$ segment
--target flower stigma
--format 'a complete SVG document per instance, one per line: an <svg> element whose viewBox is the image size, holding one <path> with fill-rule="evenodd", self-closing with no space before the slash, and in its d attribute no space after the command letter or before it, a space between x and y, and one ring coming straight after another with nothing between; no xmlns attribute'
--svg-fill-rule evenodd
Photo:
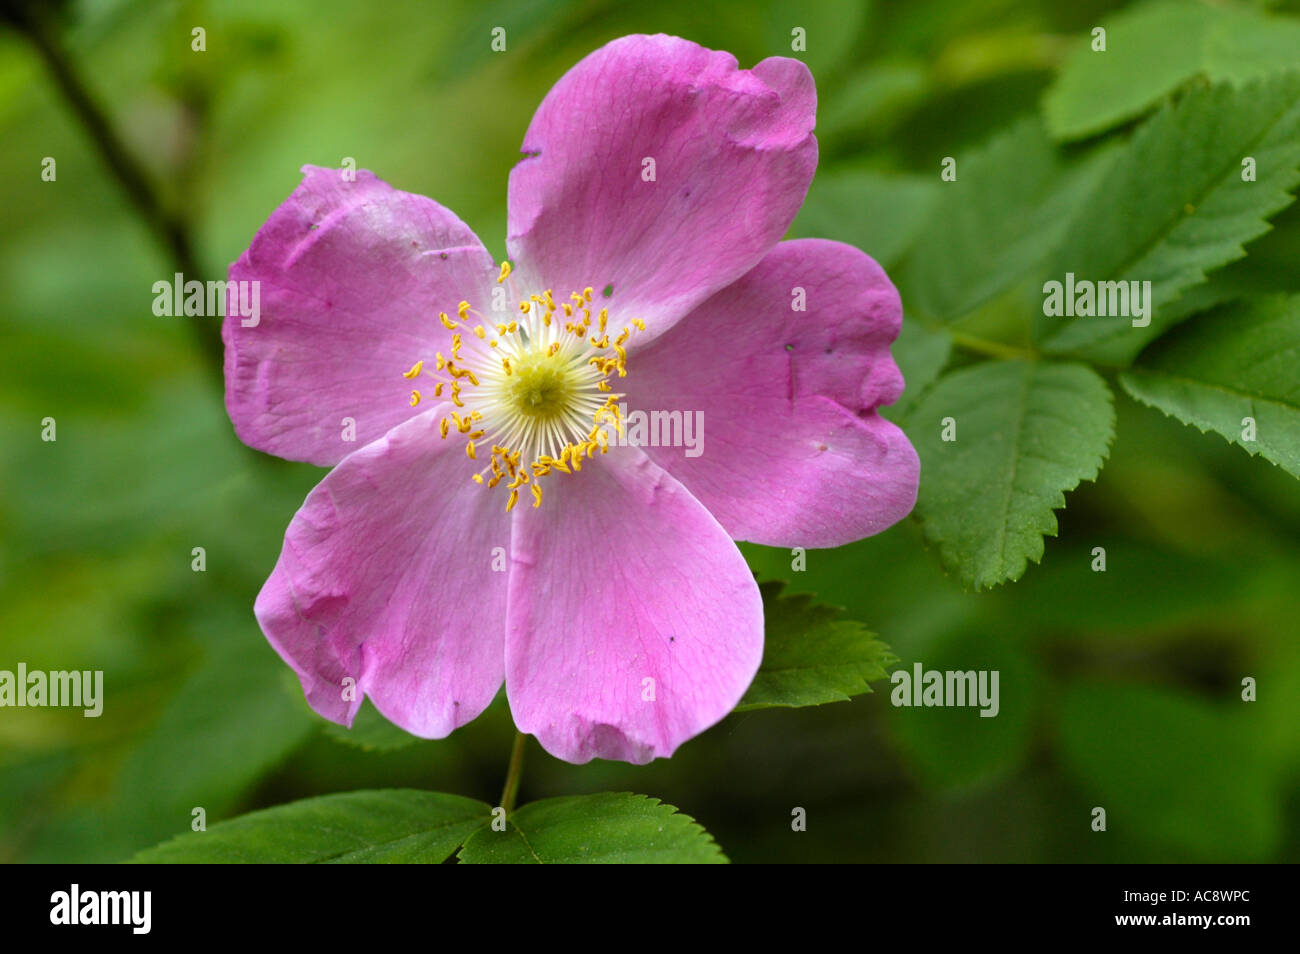
<svg viewBox="0 0 1300 954"><path fill-rule="evenodd" d="M542 479L556 472L568 475L580 472L583 460L609 451L608 428L624 433L617 402L625 395L612 389L611 379L626 377L627 340L646 326L640 318L613 332L607 307L592 313L593 288L571 292L566 300L557 301L551 289L522 297L508 284L513 302L507 321L491 321L462 300L453 318L445 312L438 314L439 334L449 335L447 351L417 362L402 376L414 383L432 380L431 395L455 406L437 423L443 439L464 435L466 456L481 466L470 478L491 489L503 482L509 491L505 510L513 509L525 488L538 508L543 498ZM415 408L431 391L411 390L409 405ZM507 284L512 270L509 262L503 262L497 284Z"/></svg>

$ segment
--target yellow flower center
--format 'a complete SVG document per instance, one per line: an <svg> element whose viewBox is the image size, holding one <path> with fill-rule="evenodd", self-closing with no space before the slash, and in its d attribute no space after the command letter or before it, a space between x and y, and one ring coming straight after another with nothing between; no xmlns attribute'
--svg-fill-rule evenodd
<svg viewBox="0 0 1300 954"><path fill-rule="evenodd" d="M534 352L524 355L513 367L506 389L506 395L512 409L519 415L536 419L540 425L562 420L580 386L571 368L557 356Z"/></svg>
<svg viewBox="0 0 1300 954"><path fill-rule="evenodd" d="M623 395L612 390L609 378L626 376L626 341L645 324L637 317L613 336L607 307L592 312L593 288L573 292L558 304L551 289L521 298L510 288L519 317L505 322L488 321L463 300L454 319L441 312L438 321L450 336L448 354L438 351L431 371L421 359L404 375L408 380L433 379L432 395L456 406L439 423L442 438L465 434L468 459L487 463L470 477L490 488L504 481L508 491L507 512L515 506L521 489L527 487L538 507L542 499L541 479L555 472L570 474L580 472L583 460L608 451L608 427L623 432L617 402ZM512 268L503 262L498 283L506 283ZM417 406L424 396L419 389L411 391L410 406Z"/></svg>

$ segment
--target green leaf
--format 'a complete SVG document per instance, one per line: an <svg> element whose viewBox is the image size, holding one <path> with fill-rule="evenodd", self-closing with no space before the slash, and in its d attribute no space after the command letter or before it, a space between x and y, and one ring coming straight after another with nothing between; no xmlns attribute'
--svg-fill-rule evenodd
<svg viewBox="0 0 1300 954"><path fill-rule="evenodd" d="M891 701L916 685L914 665L921 665L923 671L953 672L982 671L998 673L996 715L983 717L977 698L965 706L921 706L892 704L887 715L900 749L920 781L931 787L949 789L988 784L1009 775L1020 767L1030 754L1038 702L1042 694L1043 674L1033 656L1020 641L1010 639L1003 631L965 622L925 645L924 650L897 668L909 674L908 684L898 683L891 690Z"/></svg>
<svg viewBox="0 0 1300 954"><path fill-rule="evenodd" d="M531 864L536 863L726 863L726 857L710 835L690 817L654 798L628 793L603 793L591 795L551 798L521 806L509 818L504 831L481 828L467 840L458 858L463 863Z"/></svg>
<svg viewBox="0 0 1300 954"><path fill-rule="evenodd" d="M1129 317L1038 317L1035 336L1049 353L1081 355L1100 362L1127 364L1144 346L1178 320L1177 312L1164 311L1184 290L1205 280L1206 272L1245 255L1242 245L1268 230L1267 219L1291 203L1289 192L1300 179L1300 73L1241 88L1225 85L1195 90L1143 126L1085 204L1046 278L1063 282L1068 271L1079 281L1149 281L1154 311L1146 327L1134 327ZM1257 181L1243 181L1243 158L1255 158Z"/></svg>
<svg viewBox="0 0 1300 954"><path fill-rule="evenodd" d="M1089 194L1114 157L1112 149L1099 150L1080 162L1071 165L1062 158L1037 119L1022 120L969 156L956 156L956 180L941 182L936 208L897 277L907 306L943 323L963 316L1001 292L1036 266L1063 240L1082 198Z"/></svg>
<svg viewBox="0 0 1300 954"><path fill-rule="evenodd" d="M1087 825L1092 805L1107 811L1107 832L1093 837L1160 844L1184 853L1175 857L1149 860L1262 861L1269 856L1280 836L1281 814L1277 791L1248 711L1251 707L1236 701L1237 712L1179 693L1136 686L1086 684L1067 687L1060 712L1061 756L1066 767L1085 787L1090 800L1079 802L1079 825Z"/></svg>
<svg viewBox="0 0 1300 954"><path fill-rule="evenodd" d="M841 171L817 175L792 229L795 236L825 238L845 242L863 250L886 268L891 267L911 245L930 214L939 190L935 181L917 176L884 175L859 171Z"/></svg>
<svg viewBox="0 0 1300 954"><path fill-rule="evenodd" d="M910 58L871 63L849 77L835 95L820 103L817 121L817 134L820 142L834 144L825 152L832 153L851 151L842 147L868 139L875 143L888 138L892 132L923 99L931 87L926 61ZM928 179L929 184L937 184L936 180Z"/></svg>
<svg viewBox="0 0 1300 954"><path fill-rule="evenodd" d="M962 369L944 376L910 416L907 431L920 457L922 478L916 511L928 540L939 548L942 561L966 586L978 589L1021 577L1029 561L1040 562L1044 548L1042 535L1056 535L1057 525L1053 510L1065 506L1064 492L1098 475L1114 433L1112 397L1103 379L1084 365L1000 360ZM955 421L955 440L943 441L944 419Z"/></svg>
<svg viewBox="0 0 1300 954"><path fill-rule="evenodd" d="M328 723L324 732L335 740L369 751L390 751L402 748L422 740L395 725L377 711L367 698L363 703L350 729L334 723Z"/></svg>
<svg viewBox="0 0 1300 954"><path fill-rule="evenodd" d="M491 820L491 806L460 796L406 789L393 789L342 793L307 799L253 813L211 826L210 830L185 834L134 856L135 863L440 863L449 858L471 833Z"/></svg>
<svg viewBox="0 0 1300 954"><path fill-rule="evenodd" d="M154 725L124 757L118 784L117 816L111 824L132 829L136 847L152 843L187 824L193 806L202 806L215 817L237 809L238 798L312 734L316 718L300 699L288 696L282 688L286 667L247 618L247 609L209 610L213 632L205 635L207 652L201 665L185 679Z"/></svg>
<svg viewBox="0 0 1300 954"><path fill-rule="evenodd" d="M1198 317L1143 352L1135 366L1120 377L1123 387L1135 398L1203 431L1214 431L1253 455L1260 455L1300 478L1300 296L1275 295L1239 303ZM1255 420L1254 440L1243 439L1246 417Z"/></svg>
<svg viewBox="0 0 1300 954"><path fill-rule="evenodd" d="M1128 8L1106 21L1106 51L1093 51L1091 29L1080 41L1042 102L1050 133L1057 139L1076 139L1097 133L1142 115L1194 77L1202 76L1212 80L1247 80L1295 67L1300 46L1300 24L1295 19L1266 17L1253 12L1179 0L1157 0Z"/></svg>
<svg viewBox="0 0 1300 954"><path fill-rule="evenodd" d="M880 409L883 416L896 423L902 422L938 377L950 359L953 341L948 333L928 330L914 320L904 320L898 339L891 346L891 353L904 377L905 383L904 393L896 403Z"/></svg>
<svg viewBox="0 0 1300 954"><path fill-rule="evenodd" d="M742 9L749 17L763 24L763 33L769 49L803 60L817 76L830 71L850 54L871 14L872 3L868 0L831 0L802 7L797 17L791 19L788 4L783 0L767 0L766 9L750 1ZM792 30L796 25L804 31L806 50L792 50Z"/></svg>
<svg viewBox="0 0 1300 954"><path fill-rule="evenodd" d="M871 692L868 682L888 678L888 667L897 660L886 645L858 621L842 619L842 609L817 603L807 594L780 595L786 583L770 581L759 584L764 604L765 630L764 656L758 674L735 711L777 707L801 707L848 700L854 695Z"/></svg>

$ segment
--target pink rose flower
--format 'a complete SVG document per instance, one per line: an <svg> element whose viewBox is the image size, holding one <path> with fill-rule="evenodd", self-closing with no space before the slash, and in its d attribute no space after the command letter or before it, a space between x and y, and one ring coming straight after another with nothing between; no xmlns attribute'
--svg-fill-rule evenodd
<svg viewBox="0 0 1300 954"><path fill-rule="evenodd" d="M464 222L428 198L395 190L373 175L312 167L230 270L230 279L261 282L261 322L247 328L236 315L224 321L226 405L240 439L273 455L333 467L291 520L279 560L254 604L258 622L321 716L350 726L365 694L386 718L419 737L441 738L481 713L504 683L515 724L559 758L578 763L597 757L640 763L664 756L729 713L751 683L763 655L763 608L753 576L733 539L784 547L834 547L880 531L907 515L915 501L920 464L903 432L875 412L900 395L904 382L888 350L902 323L899 296L880 266L856 248L823 240L780 241L804 199L817 162L814 82L802 62L777 56L740 71L733 56L663 35L623 37L592 53L564 75L540 104L509 180L507 246L514 265L498 265ZM668 446L629 446L627 409L699 415L705 426L699 454Z"/></svg>

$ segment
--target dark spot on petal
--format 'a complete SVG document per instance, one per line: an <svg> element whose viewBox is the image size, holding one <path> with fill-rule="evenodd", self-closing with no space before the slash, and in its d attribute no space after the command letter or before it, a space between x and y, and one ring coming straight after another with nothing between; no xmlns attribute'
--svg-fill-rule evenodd
<svg viewBox="0 0 1300 954"><path fill-rule="evenodd" d="M824 452L828 450L828 446L824 444L820 444L816 446L820 452Z"/></svg>
<svg viewBox="0 0 1300 954"><path fill-rule="evenodd" d="M792 344L786 344L784 348L788 351L794 351L794 345Z"/></svg>
<svg viewBox="0 0 1300 954"><path fill-rule="evenodd" d="M613 292L613 284L611 283L606 285L602 291L603 297L608 298L612 296Z"/></svg>
<svg viewBox="0 0 1300 954"><path fill-rule="evenodd" d="M443 260L447 260L449 256L447 252L442 252L439 257Z"/></svg>

